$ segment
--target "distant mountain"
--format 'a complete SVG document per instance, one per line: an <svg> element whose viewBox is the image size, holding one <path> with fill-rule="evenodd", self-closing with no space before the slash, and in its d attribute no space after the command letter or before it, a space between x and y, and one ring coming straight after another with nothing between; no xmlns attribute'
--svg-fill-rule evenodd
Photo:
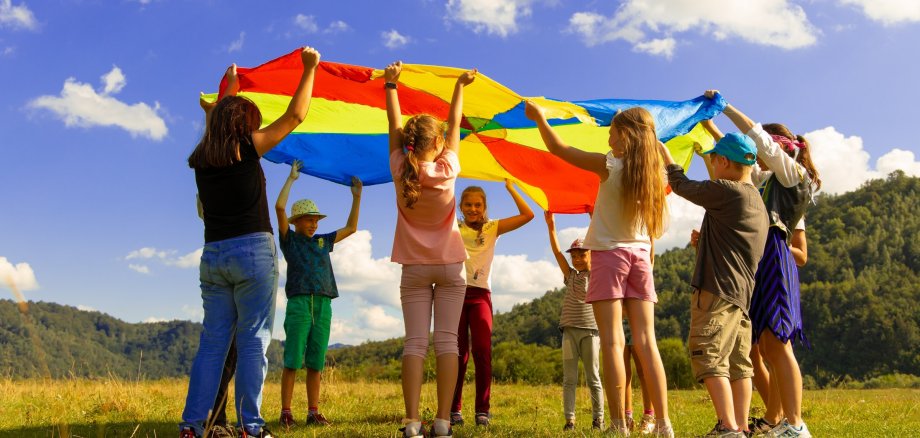
<svg viewBox="0 0 920 438"><path fill-rule="evenodd" d="M151 323L127 323L106 314L94 311L82 311L70 306L41 302L29 302L27 314L21 314L16 303L9 300L0 300L0 374L16 378L50 376L55 378L66 377L103 377L111 375L126 378L155 378L187 376L197 350L202 324L179 320ZM273 370L282 363L280 343L274 340L269 349L269 363Z"/></svg>

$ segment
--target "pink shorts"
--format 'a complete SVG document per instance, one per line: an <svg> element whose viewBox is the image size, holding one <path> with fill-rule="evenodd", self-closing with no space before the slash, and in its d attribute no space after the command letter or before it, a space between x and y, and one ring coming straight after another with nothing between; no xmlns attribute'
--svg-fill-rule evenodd
<svg viewBox="0 0 920 438"><path fill-rule="evenodd" d="M591 259L590 277L585 303L608 300L631 298L657 303L657 295L655 291L653 273L649 251L643 248L622 247L604 251L591 250Z"/></svg>

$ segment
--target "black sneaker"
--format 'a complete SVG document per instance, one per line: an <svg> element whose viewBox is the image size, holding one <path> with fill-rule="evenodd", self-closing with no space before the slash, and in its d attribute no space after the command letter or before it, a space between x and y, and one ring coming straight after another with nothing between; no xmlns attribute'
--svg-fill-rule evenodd
<svg viewBox="0 0 920 438"><path fill-rule="evenodd" d="M275 438L275 436L267 427L263 426L258 434L251 434L245 431L245 429L241 429L240 438Z"/></svg>
<svg viewBox="0 0 920 438"><path fill-rule="evenodd" d="M575 429L575 424L573 420L567 420L563 428L564 433L565 432L574 431Z"/></svg>
<svg viewBox="0 0 920 438"><path fill-rule="evenodd" d="M453 426L462 426L464 423L463 417L461 412L451 412L450 415L450 425Z"/></svg>
<svg viewBox="0 0 920 438"><path fill-rule="evenodd" d="M771 424L761 417L757 417L752 419L748 426L749 431L753 434L765 434L769 432L777 426L775 424Z"/></svg>
<svg viewBox="0 0 920 438"><path fill-rule="evenodd" d="M604 422L603 418L599 417L598 418L594 418L592 422L592 428L596 430L603 430L604 428Z"/></svg>
<svg viewBox="0 0 920 438"><path fill-rule="evenodd" d="M199 438L192 428L186 427L180 430L179 438Z"/></svg>
<svg viewBox="0 0 920 438"><path fill-rule="evenodd" d="M419 428L416 434L412 434L412 430L408 430L408 425L405 426L399 429L403 438L425 438L426 435L424 425L420 423Z"/></svg>
<svg viewBox="0 0 920 438"><path fill-rule="evenodd" d="M446 434L440 434L442 435L436 434L436 432L434 427L432 424L429 437L432 438L442 438L451 437L452 435L452 428L450 425Z"/></svg>
<svg viewBox="0 0 920 438"><path fill-rule="evenodd" d="M475 422L477 426L489 426L492 418L491 414L487 412L479 412L481 413L476 413L475 418Z"/></svg>

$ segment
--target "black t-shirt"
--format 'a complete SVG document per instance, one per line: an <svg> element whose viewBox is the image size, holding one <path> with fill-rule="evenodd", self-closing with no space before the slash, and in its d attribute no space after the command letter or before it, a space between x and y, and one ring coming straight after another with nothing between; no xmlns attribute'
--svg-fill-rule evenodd
<svg viewBox="0 0 920 438"><path fill-rule="evenodd" d="M266 196L266 183L259 156L250 137L240 144L241 161L226 167L195 169L196 183L204 212L205 234L205 242L212 242L257 232L272 232Z"/></svg>

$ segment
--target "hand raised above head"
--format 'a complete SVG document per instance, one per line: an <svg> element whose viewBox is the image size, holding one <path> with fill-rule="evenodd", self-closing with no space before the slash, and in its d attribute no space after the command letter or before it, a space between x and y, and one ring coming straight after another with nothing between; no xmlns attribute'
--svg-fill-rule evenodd
<svg viewBox="0 0 920 438"><path fill-rule="evenodd" d="M401 73L402 65L402 61L396 61L388 65L387 65L384 71L384 77L386 82L395 83L397 82Z"/></svg>
<svg viewBox="0 0 920 438"><path fill-rule="evenodd" d="M544 110L538 105L531 100L527 99L529 100L525 100L525 116L529 119L535 121L539 120L544 118Z"/></svg>
<svg viewBox="0 0 920 438"><path fill-rule="evenodd" d="M300 170L302 166L302 162L299 160L294 160L291 165L291 171L289 177L291 180L295 180L299 178L300 174Z"/></svg>
<svg viewBox="0 0 920 438"><path fill-rule="evenodd" d="M351 189L353 196L360 196L361 193L363 188L363 184L361 180L355 176L352 176L351 180L352 184Z"/></svg>
<svg viewBox="0 0 920 438"><path fill-rule="evenodd" d="M710 99L716 98L714 97L716 96L714 95L719 94L719 90L715 89L709 89L704 92L704 96Z"/></svg>
<svg viewBox="0 0 920 438"><path fill-rule="evenodd" d="M315 48L308 46L304 46L301 51L301 59L303 64L305 68L310 69L315 68L319 64L321 56L319 52Z"/></svg>
<svg viewBox="0 0 920 438"><path fill-rule="evenodd" d="M235 96L238 92L240 87L239 80L237 72L237 66L235 63L230 65L227 69L225 73L225 77L227 84L223 94L225 96Z"/></svg>
<svg viewBox="0 0 920 438"><path fill-rule="evenodd" d="M544 211L544 217L547 224L553 225L555 222L553 213L549 211Z"/></svg>
<svg viewBox="0 0 920 438"><path fill-rule="evenodd" d="M474 68L474 69L465 72L461 74L458 78L457 82L461 85L465 86L471 84L475 80L478 70Z"/></svg>

